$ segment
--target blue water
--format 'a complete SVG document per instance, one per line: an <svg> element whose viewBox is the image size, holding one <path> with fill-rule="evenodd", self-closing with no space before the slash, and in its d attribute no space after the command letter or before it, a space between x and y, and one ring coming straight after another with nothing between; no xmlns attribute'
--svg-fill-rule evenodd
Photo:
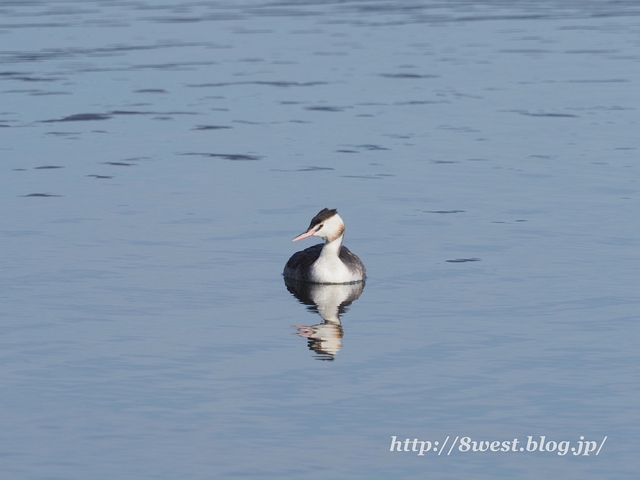
<svg viewBox="0 0 640 480"><path fill-rule="evenodd" d="M638 374L640 248L638 147L640 9L635 2L380 2L179 2L52 1L0 2L0 167L0 471L5 479L412 478L636 479L640 473L636 450L640 397ZM290 243L322 207L338 208L346 223L346 245L364 261L369 276L362 292L316 290L295 298L280 275L288 256L312 242ZM549 452L460 452L390 452L392 437L452 444L456 437L482 441L568 441L577 449L581 437L602 447L598 455Z"/></svg>

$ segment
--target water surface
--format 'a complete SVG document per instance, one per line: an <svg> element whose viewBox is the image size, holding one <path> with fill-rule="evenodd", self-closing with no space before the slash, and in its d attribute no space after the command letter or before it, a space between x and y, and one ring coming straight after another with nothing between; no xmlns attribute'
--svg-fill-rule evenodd
<svg viewBox="0 0 640 480"><path fill-rule="evenodd" d="M635 2L380 2L172 2L0 2L1 267L0 378L0 467L4 478L466 478L637 478L638 384L638 139L640 10ZM289 243L322 207L338 208L346 223L346 245L365 262L369 276L362 292L303 292L293 297L280 275L285 262L300 245ZM543 436L553 441L607 440L597 457L538 452L430 453L389 452L392 436L442 442L447 436L499 441Z"/></svg>

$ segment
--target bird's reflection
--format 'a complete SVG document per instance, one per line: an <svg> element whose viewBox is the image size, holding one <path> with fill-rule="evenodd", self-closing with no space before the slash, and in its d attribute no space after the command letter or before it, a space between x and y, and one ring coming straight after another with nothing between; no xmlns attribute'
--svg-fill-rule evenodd
<svg viewBox="0 0 640 480"><path fill-rule="evenodd" d="M341 323L340 315L346 312L349 305L359 298L365 286L364 281L352 284L314 284L297 281L285 277L285 284L287 288L302 304L307 305L308 310L319 314L324 322L310 326L298 325L293 326L298 329L297 335L308 339L308 348L316 353L316 358L320 360L333 360L335 355L342 348L343 329Z"/></svg>

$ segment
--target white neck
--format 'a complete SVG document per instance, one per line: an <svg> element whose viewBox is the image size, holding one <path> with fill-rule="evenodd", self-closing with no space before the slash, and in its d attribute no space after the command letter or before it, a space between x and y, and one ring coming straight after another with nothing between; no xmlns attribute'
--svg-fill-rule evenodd
<svg viewBox="0 0 640 480"><path fill-rule="evenodd" d="M320 256L322 257L329 256L338 257L339 255L342 244L344 238L344 234L342 234L332 241L327 240L321 252Z"/></svg>

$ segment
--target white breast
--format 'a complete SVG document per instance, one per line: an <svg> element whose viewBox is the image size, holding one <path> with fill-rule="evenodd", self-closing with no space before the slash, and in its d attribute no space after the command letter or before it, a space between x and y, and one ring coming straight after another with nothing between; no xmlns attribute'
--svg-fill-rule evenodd
<svg viewBox="0 0 640 480"><path fill-rule="evenodd" d="M325 255L321 254L316 262L315 261L311 268L311 273L312 281L319 283L345 283L354 282L362 280L361 276L357 272L355 273L351 272L345 264L335 255Z"/></svg>

